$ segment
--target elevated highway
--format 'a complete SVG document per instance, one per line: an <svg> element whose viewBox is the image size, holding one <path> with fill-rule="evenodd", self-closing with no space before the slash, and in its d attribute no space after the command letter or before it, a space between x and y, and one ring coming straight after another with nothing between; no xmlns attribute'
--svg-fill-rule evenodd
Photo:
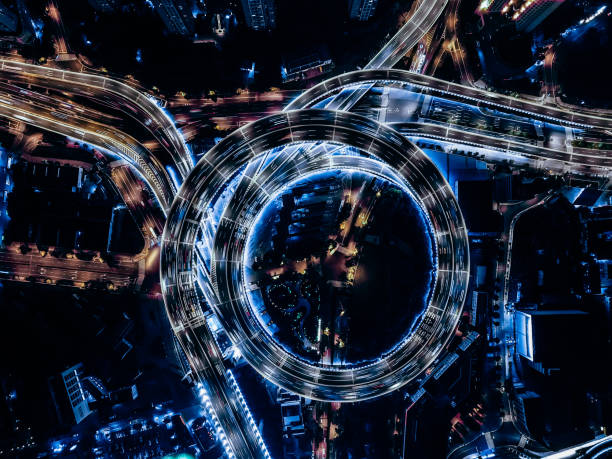
<svg viewBox="0 0 612 459"><path fill-rule="evenodd" d="M132 116L144 125L163 146L167 155L162 162L135 139L96 120L94 116L69 116L66 120L53 116L51 107L29 106L7 99L0 100L0 115L91 144L127 159L149 183L161 205L170 215L163 241L165 261L162 282L166 294L169 317L197 378L204 384L220 423L228 437L229 449L235 457L265 457L267 453L246 417L226 376L224 364L215 340L202 315L201 298L195 286L196 268L192 244L201 228L191 217L199 215L194 208L207 202L199 198L188 202L202 186L203 172L212 173L207 186L222 183L237 164L228 160L233 155L217 156L222 147L204 157L194 171L188 185L184 186L170 209L177 190L165 166L172 166L184 180L192 169L190 152L170 118L152 99L126 84L98 75L60 70L0 58L0 74L59 90L73 91L137 110ZM412 18L372 60L365 70L341 75L316 86L289 105L288 110L302 109L328 98L334 99L345 88L348 95L337 100L329 107L349 110L372 85L409 85L448 99L501 110L570 127L610 131L611 120L603 115L556 108L402 71L376 69L395 65L436 21L446 5L446 0L421 1ZM305 372L303 363L287 360L273 347L267 347L272 354L258 353L264 337L245 329L253 344L243 346L253 351L252 360L269 377L286 386L322 399L339 398L346 400L371 397L394 389L433 357L442 345L462 299L462 283L467 260L467 256L456 259L450 266L464 266L454 274L442 276L451 314L446 322L436 314L434 332L429 338L430 351L410 364L415 348L406 348L385 360L386 364L401 370L390 374L382 367L374 369L351 369L339 375L328 367ZM249 148L246 159L253 159L266 146L330 140L363 148L363 141L412 152L416 170L427 170L427 183L437 183L438 178L409 141L389 129L347 114L334 119L349 123L337 132L347 135L336 139L330 119L314 121L290 113L276 118L279 125L269 126L269 120L238 130L223 147ZM610 174L608 152L574 155L530 145L511 144L496 137L463 132L450 126L421 123L395 126L407 136L440 137L449 142L475 144L522 157L535 166L554 159L584 174ZM448 185L437 190L429 189L421 199L432 203L431 212L442 209L435 219L462 230ZM216 264L213 270L215 287L231 293L235 287L230 263L235 254L221 250L221 235L214 246ZM221 233L235 238L239 229L248 223L237 218L244 206L236 201L220 227ZM305 164L293 159L284 170L288 175L324 165L311 158ZM250 178L268 193L262 180L269 171L265 167ZM459 241L447 240L452 253L466 253ZM231 303L212 302L217 311L233 311ZM360 126L378 126L367 138L353 123ZM279 137L272 139L263 137L262 126ZM247 206L257 206L261 195L254 194ZM327 165L356 167L354 163L336 164L326 157ZM412 166L395 162L401 171ZM230 331L237 324L225 322ZM314 115L316 111L305 111L303 116ZM449 285L458 285L457 290L449 289ZM233 340L239 336L234 329Z"/></svg>

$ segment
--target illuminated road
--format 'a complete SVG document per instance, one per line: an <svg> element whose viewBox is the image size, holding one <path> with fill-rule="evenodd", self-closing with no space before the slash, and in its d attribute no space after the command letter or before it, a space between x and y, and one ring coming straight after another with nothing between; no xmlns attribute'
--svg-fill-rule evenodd
<svg viewBox="0 0 612 459"><path fill-rule="evenodd" d="M105 263L75 259L57 258L50 255L41 256L37 250L25 255L7 250L0 250L0 277L18 281L27 282L37 280L42 280L54 283L69 280L76 285L90 281L111 282L116 287L128 287L133 285L138 281L139 269L138 262L123 260L118 260L116 267L110 267Z"/></svg>
<svg viewBox="0 0 612 459"><path fill-rule="evenodd" d="M177 178L182 180L191 168L191 156L180 134L163 110L146 96L123 83L97 75L65 71L0 59L0 73L8 73L10 78L34 76L39 87L64 88L71 94L83 94L88 97L107 97L112 94L122 106L129 105L140 110L140 119L172 154L156 155L131 136L97 120L95 112L62 110L56 104L44 106L44 97L36 97L36 103L23 99L35 98L36 93L22 90L12 87L10 92L0 93L0 115L52 132L67 136L120 156L136 169L151 188L165 214L177 192L177 187L168 171L169 166L179 174ZM178 335L196 376L205 388L223 433L226 451L233 457L269 457L257 428L249 422L248 414L227 377L223 361L215 340L207 326L203 325L195 330L190 329ZM40 267L22 266L16 261L10 266L19 272L18 276L27 277L32 269L40 271ZM55 265L51 271L43 266L44 273L65 278L66 273L57 271ZM127 186L128 194L125 198L128 203L135 192L133 187ZM125 279L117 277L117 285L123 285ZM81 276L87 277L87 269ZM61 266L62 260L56 260Z"/></svg>
<svg viewBox="0 0 612 459"><path fill-rule="evenodd" d="M168 210L177 190L166 166L172 166L183 180L191 169L190 153L172 122L152 100L130 86L102 76L71 72L1 59L0 72L27 80L31 78L36 85L84 93L90 97L132 107L137 111L131 117L145 125L163 147L166 154L153 153L135 139L103 122L91 114L70 113L66 119L56 116L52 107L23 103L23 97L14 99L0 98L0 115L83 141L120 155L138 170L151 187L164 210ZM334 102L338 108L349 109L373 84L389 84L410 85L444 98L502 110L531 118L552 121L567 127L610 130L612 122L604 116L560 109L442 81L431 77L394 70L368 70L384 66L392 66L410 49L435 22L446 5L446 1L422 1L411 19L374 58L365 71L342 75L312 89L292 103L289 108L302 108L332 96L343 87L351 88L350 97ZM236 457L259 457L264 455L259 438L250 424L227 378L222 358L213 336L202 316L202 308L194 286L197 264L193 258L176 259L177 265L166 265L167 276L162 279L164 290L175 291L179 288L192 297L182 296L179 304L166 302L174 328L196 374L205 387L215 413L228 437L229 448ZM542 161L557 161L585 174L609 174L609 152L597 151L583 155L525 144L512 144L498 137L464 131L458 127L421 123L416 125L397 125L409 135L436 138L441 137L452 143L476 144L497 151L504 150L510 155L521 156L540 169ZM318 389L325 386L299 373L305 366L300 362L294 366L287 360L270 362L262 355L256 355L260 372L271 371L270 377L280 379L288 386L301 379L298 392L316 394L322 398L341 395L347 399L372 396L395 388L392 381L381 376L379 385L355 384L344 375L338 379L336 373L318 368L312 372L329 378L329 386L341 389ZM189 240L195 240L199 228L190 221L170 221L167 228L173 227ZM177 244L185 256L191 248L174 238L175 234L169 231L164 244ZM206 155L209 159L196 170L211 168L218 172L222 170L222 162L209 161L212 156ZM306 140L320 140L322 130L307 128L304 134ZM436 353L444 341L441 337L420 364ZM394 375L399 382L416 369L411 367L402 375ZM405 139L393 134L410 151L414 147ZM409 359L407 353L390 362L401 367L401 358ZM351 377L365 377L365 370L352 372ZM213 273L227 272L221 261ZM188 206L179 196L176 206ZM236 131L244 134L253 126ZM453 203L452 193L448 192L447 200ZM356 142L349 136L341 141ZM229 256L223 255L218 260L230 260ZM455 304L459 304L460 297L454 297ZM289 135L284 141L297 139ZM303 166L295 162L296 171ZM214 304L219 309L228 305ZM428 180L437 180L435 173ZM236 287L229 282L224 287ZM186 187L184 193L194 192Z"/></svg>
<svg viewBox="0 0 612 459"><path fill-rule="evenodd" d="M0 97L0 115L9 118L52 132L67 136L78 141L94 145L103 150L109 151L127 160L147 181L163 209L168 209L177 189L163 164L134 138L109 126L85 119L77 115L60 119L54 115L54 109L31 105L14 98L9 99Z"/></svg>
<svg viewBox="0 0 612 459"><path fill-rule="evenodd" d="M23 106L15 107L12 101L2 100L0 104L0 114L43 129L63 134L113 152L128 160L141 174L150 185L163 209L167 209L174 191L173 185L162 164L133 139L111 129L94 124L88 121L70 119L58 121L54 119L52 110L31 109ZM253 434L253 428L246 422L246 418L226 380L222 360L213 337L205 324L199 324L197 334L191 327L179 333L179 338L190 360L195 372L206 386L215 412L228 435L229 448L239 457L265 456L260 444L261 438ZM163 137L169 138L171 153L177 152L174 162L175 169L183 179L190 168L190 155L174 125L169 126L164 112L152 105L149 99L127 85L101 76L70 72L11 61L1 60L0 71L34 75L42 80L41 86L52 83L58 85L65 81L69 92L83 86L86 92L94 90L110 91L129 103L136 103L144 112L143 121L151 119L161 128L160 142L165 145ZM442 10L445 2L422 2L410 21L398 33L375 59L381 65L390 65L400 59L402 55L418 41L429 21L433 24Z"/></svg>
<svg viewBox="0 0 612 459"><path fill-rule="evenodd" d="M415 11L408 20L380 51L374 56L365 68L366 69L390 68L397 64L408 51L417 44L420 39L427 33L435 23L446 6L448 0L418 0L418 4Z"/></svg>
<svg viewBox="0 0 612 459"><path fill-rule="evenodd" d="M576 113L564 109L541 105L537 103L449 82L428 76L400 70L383 69L351 72L331 78L315 86L289 104L288 109L299 109L313 106L337 95L348 88L363 86L370 88L373 84L407 86L415 88L424 93L482 108L502 111L529 119L553 123L563 126L597 130L612 130L612 119L594 114ZM417 122L419 123L405 123L395 126L409 136L426 137L443 140L453 143L478 146L483 148L507 153L511 156L522 157L537 168L553 168L588 175L599 175L609 177L612 164L612 152L605 150L572 151L538 146L523 142L508 140L493 132L489 134L470 131L460 126ZM550 161L551 167L542 164Z"/></svg>
<svg viewBox="0 0 612 459"><path fill-rule="evenodd" d="M214 338L201 315L201 307L196 303L191 303L186 308L174 312L175 331L187 353L193 368L207 389L214 409L224 430L229 433L228 441L238 457L259 456L261 451L257 448L258 440L252 434L252 427L248 424L241 408L233 396L232 389L226 380L224 365ZM142 169L154 170L167 177L162 185L149 182L153 189L158 188L160 196L165 196L173 193L174 188L164 169L164 165L155 160L148 151L123 133L115 132L107 126L99 126L76 117L68 120L56 120L49 111L45 112L38 106L34 109L17 101L10 105L0 101L2 113L16 119L50 130L81 139L115 152L138 164L143 163ZM376 71L377 75L364 71L338 77L338 85L380 81L409 82L420 87L430 88L453 99L488 102L491 106L499 107L506 100L509 109L519 112L529 107L532 116L554 117L572 125L576 122L574 114L527 102L500 96L422 76L398 71ZM321 98L329 97L328 92L318 93L319 85L293 103L291 107L301 104L311 104ZM366 396L367 391L376 390L363 384L357 392L349 391L342 395L349 397ZM193 283L192 274L184 270L181 277ZM599 117L588 117L590 123L604 125ZM304 391L313 390L312 382L301 387ZM381 381L381 385L377 390L394 387ZM123 150L130 147L133 156L126 155ZM327 89L334 91L328 83ZM430 127L439 129L439 125ZM142 174L146 178L151 176Z"/></svg>
<svg viewBox="0 0 612 459"><path fill-rule="evenodd" d="M399 62L407 52L414 47L433 26L446 7L448 0L417 0L415 9L409 19L400 29L369 62L363 69L369 70L387 68L391 68ZM336 96L326 108L349 111L367 92L370 86L363 86L354 88Z"/></svg>
<svg viewBox="0 0 612 459"><path fill-rule="evenodd" d="M258 441L241 408L233 395L233 391L226 379L224 365L214 338L201 316L201 307L192 301L187 308L173 313L175 330L199 379L205 384L215 411L224 430L230 434L228 440L237 457L259 456L261 452L257 447ZM67 120L59 120L53 117L50 109L46 111L39 106L34 108L19 101L0 101L0 109L3 115L49 130L73 137L115 152L138 166L145 178L156 192L161 204L169 200L161 198L174 193L174 187L162 164L137 142L124 134L113 129L76 116ZM572 126L579 122L597 126L608 126L606 118L574 114L570 112L539 105L445 82L428 77L399 71L361 71L331 79L338 82L337 87L354 84L387 82L406 83L431 90L455 100L469 100L478 104L482 103L520 113L527 112L530 116L549 117ZM325 91L318 92L322 86L317 86L292 103L291 107L313 103L322 98L329 97L334 90L328 81ZM342 395L350 397L366 396L367 391L374 388L363 385L358 389L359 394L348 392ZM182 278L193 282L192 274L184 270ZM303 386L303 391L313 390L312 382ZM151 180L157 174L165 180ZM385 384L381 381L379 391L383 391ZM426 129L439 129L439 126L431 126Z"/></svg>
<svg viewBox="0 0 612 459"><path fill-rule="evenodd" d="M430 76L394 69L379 69L377 70L364 70L345 73L329 79L307 90L290 104L286 109L295 109L321 101L339 89L351 86L382 83L387 84L407 84L431 91L452 100L465 101L470 101L477 106L487 106L494 107L539 119L554 121L564 125L577 127L610 129L612 125L612 118L592 113L582 113L545 105L529 100L517 98L480 89L446 81Z"/></svg>
<svg viewBox="0 0 612 459"><path fill-rule="evenodd" d="M198 320L201 300L193 282L196 267L193 261L193 252L200 228L218 191L229 178L244 165L275 148L312 142L326 142L353 147L380 159L385 164L359 157L280 155L283 166L251 183L249 193L235 192L221 219L215 236L210 290L217 292L210 302L229 336L249 363L266 378L291 391L312 399L350 401L374 397L396 389L413 379L432 363L454 332L462 308L469 275L469 255L465 225L451 189L432 162L414 145L395 131L367 118L344 112L324 110L300 110L267 117L234 132L209 151L198 163L181 189L168 217L161 248L162 290L170 311L171 322L177 329ZM269 197L283 185L307 173L336 168L362 170L377 174L397 172L404 187L410 189L428 216L436 243L437 276L430 305L414 334L376 362L363 366L345 367L308 364L285 350L266 334L245 305L240 262L249 227L260 208L269 202Z"/></svg>
<svg viewBox="0 0 612 459"><path fill-rule="evenodd" d="M130 114L141 123L145 125L167 150L172 157L177 167L177 172L182 176L186 176L192 167L191 154L183 138L176 128L173 122L152 98L124 83L114 79L90 73L76 72L36 65L0 58L0 72L4 72L9 79L11 73L32 78L35 85L37 81L42 81L44 86L49 86L61 88L71 93L83 93L95 98L111 97L122 107L136 112Z"/></svg>

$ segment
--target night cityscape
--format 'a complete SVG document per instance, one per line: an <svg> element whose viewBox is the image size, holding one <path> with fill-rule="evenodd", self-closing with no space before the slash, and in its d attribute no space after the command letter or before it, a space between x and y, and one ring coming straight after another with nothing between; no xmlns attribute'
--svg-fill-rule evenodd
<svg viewBox="0 0 612 459"><path fill-rule="evenodd" d="M367 459L612 458L612 79L612 3L599 0L0 0L0 458Z"/></svg>

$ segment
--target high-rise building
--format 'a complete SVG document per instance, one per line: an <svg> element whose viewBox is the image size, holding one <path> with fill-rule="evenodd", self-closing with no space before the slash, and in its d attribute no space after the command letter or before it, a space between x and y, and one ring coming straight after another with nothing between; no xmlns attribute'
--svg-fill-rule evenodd
<svg viewBox="0 0 612 459"><path fill-rule="evenodd" d="M361 21L365 21L369 19L374 15L378 0L349 0L349 16L353 19L357 19Z"/></svg>
<svg viewBox="0 0 612 459"><path fill-rule="evenodd" d="M90 5L97 11L105 13L109 13L114 11L117 7L117 0L88 0Z"/></svg>
<svg viewBox="0 0 612 459"><path fill-rule="evenodd" d="M512 18L516 23L517 30L526 32L530 32L543 21L565 1L563 0L527 0L513 13Z"/></svg>
<svg viewBox="0 0 612 459"><path fill-rule="evenodd" d="M242 5L247 26L255 30L267 30L274 29L276 25L276 14L274 0L242 0Z"/></svg>
<svg viewBox="0 0 612 459"><path fill-rule="evenodd" d="M79 423L91 413L81 382L81 377L82 365L80 363L61 373L62 378L68 398L69 403L75 418L77 424Z"/></svg>
<svg viewBox="0 0 612 459"><path fill-rule="evenodd" d="M19 23L19 20L17 15L1 3L0 4L0 33L13 33L17 31Z"/></svg>
<svg viewBox="0 0 612 459"><path fill-rule="evenodd" d="M559 371L564 367L572 366L578 358L590 348L589 337L580 335L580 330L588 330L590 326L590 317L588 313L577 310L517 310L515 314L515 328L516 350L526 364L542 374L549 375Z"/></svg>
<svg viewBox="0 0 612 459"><path fill-rule="evenodd" d="M186 0L155 0L154 3L155 8L165 25L167 30L173 34L188 36L194 32L194 23L192 13L189 2Z"/></svg>

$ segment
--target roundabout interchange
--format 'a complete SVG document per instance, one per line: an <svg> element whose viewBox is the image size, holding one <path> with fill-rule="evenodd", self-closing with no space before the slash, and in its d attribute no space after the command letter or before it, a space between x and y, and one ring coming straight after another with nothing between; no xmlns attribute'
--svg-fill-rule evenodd
<svg viewBox="0 0 612 459"><path fill-rule="evenodd" d="M312 399L339 401L356 401L374 397L396 389L414 378L432 363L452 335L459 319L469 276L469 257L466 227L451 189L432 162L413 144L393 130L366 118L344 112L310 109L289 112L265 118L236 131L219 143L196 166L180 190L169 214L162 244L162 272L164 295L175 327L184 320L182 312L200 309L200 297L193 282L194 274L193 253L200 225L223 183L270 149L316 141L353 147L379 160L356 156L281 154L265 167L274 174L260 173L256 179L245 174L242 180L246 185L237 189L219 222L211 252L211 274L204 291L214 291L214 296L207 299L233 342L248 362L267 379L293 392ZM356 170L387 177L395 175L394 183L405 183L426 213L432 227L436 247L437 273L432 299L415 333L393 350L373 363L349 368L308 364L280 346L261 330L259 322L248 311L242 276L242 259L248 231L258 212L272 195L283 185L305 174L336 169Z"/></svg>
<svg viewBox="0 0 612 459"><path fill-rule="evenodd" d="M151 153L132 137L113 128L76 115L59 121L44 106L36 110L17 99L0 98L0 115L68 136L121 156L134 166L153 190L167 218L161 243L162 289L170 321L222 432L227 453L234 457L269 457L262 439L244 407L203 312L211 307L242 356L263 376L278 385L303 396L317 400L354 401L376 397L403 386L434 365L455 330L461 312L469 278L469 253L466 227L452 189L430 159L409 139L426 138L486 149L485 159L510 158L534 168L593 177L607 184L612 159L607 151L570 151L536 145L455 126L410 121L390 126L347 111L373 86L403 88L470 105L571 128L604 132L612 128L612 121L605 116L556 108L391 68L437 20L447 2L423 2L412 18L364 70L340 75L311 88L279 114L270 116L236 130L205 154L195 166L180 133L157 104L130 87L106 77L47 68L3 59L1 71L8 75L23 74L58 88L64 85L74 91L98 91L100 96L135 105L150 132L168 145L163 152ZM432 298L415 332L372 364L343 366L306 363L286 350L268 336L246 307L242 263L247 235L259 212L282 186L306 174L327 170L358 170L385 178L409 191L426 214L435 236L436 276ZM238 185L219 219L212 210L220 205L220 193L234 180ZM167 171L171 166L183 181L179 190ZM346 148L360 153L347 154Z"/></svg>

